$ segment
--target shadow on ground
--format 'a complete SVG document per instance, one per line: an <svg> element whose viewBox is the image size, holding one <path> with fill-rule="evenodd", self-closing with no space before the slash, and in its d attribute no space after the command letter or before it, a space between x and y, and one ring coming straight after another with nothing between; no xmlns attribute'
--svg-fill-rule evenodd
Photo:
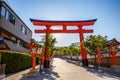
<svg viewBox="0 0 120 80"><path fill-rule="evenodd" d="M82 66L81 63L81 61L68 59L63 59L67 62L73 64L77 66Z"/></svg>
<svg viewBox="0 0 120 80"><path fill-rule="evenodd" d="M114 78L118 80L120 80L120 75L119 74L108 71L107 71L100 69L92 67L83 67L86 68L86 71L90 72L100 77L104 78L105 77Z"/></svg>
<svg viewBox="0 0 120 80"><path fill-rule="evenodd" d="M73 64L77 66L85 68L86 70L87 71L96 75L103 78L106 77L115 78L119 80L120 80L120 74L114 73L109 71L103 70L99 70L98 68L90 67L91 66L87 67L83 67L81 64L81 61L77 61L69 59L63 59L67 62Z"/></svg>
<svg viewBox="0 0 120 80"><path fill-rule="evenodd" d="M34 77L27 76L27 74L23 74L23 77L19 80L56 80L56 78L60 78L59 74L58 73L53 71L52 68L54 68L55 67L49 68L44 69L45 74L40 74L38 69L38 75Z"/></svg>

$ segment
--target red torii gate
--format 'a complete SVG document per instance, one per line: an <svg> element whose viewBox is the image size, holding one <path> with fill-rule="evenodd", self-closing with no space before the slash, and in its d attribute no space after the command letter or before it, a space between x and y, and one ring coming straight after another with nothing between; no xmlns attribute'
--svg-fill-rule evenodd
<svg viewBox="0 0 120 80"><path fill-rule="evenodd" d="M42 30L37 29L36 28L35 33L44 33L48 34L53 33L79 33L80 37L80 41L81 45L80 46L82 57L82 65L84 66L88 66L88 62L86 54L86 51L83 45L82 44L84 41L84 37L83 33L93 33L93 30L89 30L83 29L83 26L89 26L94 25L94 24L97 19L90 20L78 21L54 21L42 20L30 19L30 21L34 24L32 25L41 26L46 26L46 29ZM62 30L55 30L51 29L51 26L61 26L62 24ZM67 26L78 26L78 29L74 30L67 30ZM49 54L47 50L44 51L48 53L46 54Z"/></svg>

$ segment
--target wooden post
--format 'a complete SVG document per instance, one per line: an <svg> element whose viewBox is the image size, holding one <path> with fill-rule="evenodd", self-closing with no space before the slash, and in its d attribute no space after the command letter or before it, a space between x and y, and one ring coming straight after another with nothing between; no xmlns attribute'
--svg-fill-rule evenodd
<svg viewBox="0 0 120 80"><path fill-rule="evenodd" d="M49 46L48 41L49 43L49 38L48 38L50 34L50 28L51 26L50 25L46 25L46 34L45 47L45 52L44 56L45 54L44 64L44 68L49 68L50 64L50 60L48 59L50 55L49 50Z"/></svg>
<svg viewBox="0 0 120 80"><path fill-rule="evenodd" d="M112 57L113 65L117 65L116 56L115 57L116 53L115 51L112 51L111 56L112 54Z"/></svg>
<svg viewBox="0 0 120 80"><path fill-rule="evenodd" d="M32 69L35 69L36 63L36 54L38 53L34 52L31 52L32 56Z"/></svg>
<svg viewBox="0 0 120 80"><path fill-rule="evenodd" d="M0 55L0 62L1 64L2 57L1 52Z"/></svg>
<svg viewBox="0 0 120 80"><path fill-rule="evenodd" d="M42 49L42 57L41 66L43 70L44 64L44 49Z"/></svg>
<svg viewBox="0 0 120 80"><path fill-rule="evenodd" d="M77 26L79 27L79 31L80 41L80 46L82 58L82 66L88 66L88 61L85 48L84 47L84 38L82 26Z"/></svg>

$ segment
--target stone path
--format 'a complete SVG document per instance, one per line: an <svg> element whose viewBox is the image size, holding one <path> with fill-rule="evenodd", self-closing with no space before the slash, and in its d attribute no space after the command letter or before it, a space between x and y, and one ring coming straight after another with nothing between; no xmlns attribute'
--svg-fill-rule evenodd
<svg viewBox="0 0 120 80"><path fill-rule="evenodd" d="M53 67L49 69L45 69L46 74L42 75L43 74L38 74L38 76L34 77L29 77L25 75L29 72L29 69L24 71L19 72L15 74L9 76L2 80L120 80L120 77L117 77L112 75L105 72L99 72L93 69L91 69L87 67L86 68L78 66L79 65L71 64L73 63L69 60L65 60L60 58L54 58L52 66ZM40 69L38 68L37 68L38 70Z"/></svg>

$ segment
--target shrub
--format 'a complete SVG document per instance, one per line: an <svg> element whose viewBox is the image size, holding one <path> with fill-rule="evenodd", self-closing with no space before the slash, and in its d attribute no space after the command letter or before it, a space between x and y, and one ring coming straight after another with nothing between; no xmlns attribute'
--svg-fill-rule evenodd
<svg viewBox="0 0 120 80"><path fill-rule="evenodd" d="M2 55L1 65L2 64L6 64L6 73L9 74L7 73L12 73L20 71L31 67L32 64L31 55L30 55L26 53L18 52L10 51L6 51L0 50L0 52Z"/></svg>

